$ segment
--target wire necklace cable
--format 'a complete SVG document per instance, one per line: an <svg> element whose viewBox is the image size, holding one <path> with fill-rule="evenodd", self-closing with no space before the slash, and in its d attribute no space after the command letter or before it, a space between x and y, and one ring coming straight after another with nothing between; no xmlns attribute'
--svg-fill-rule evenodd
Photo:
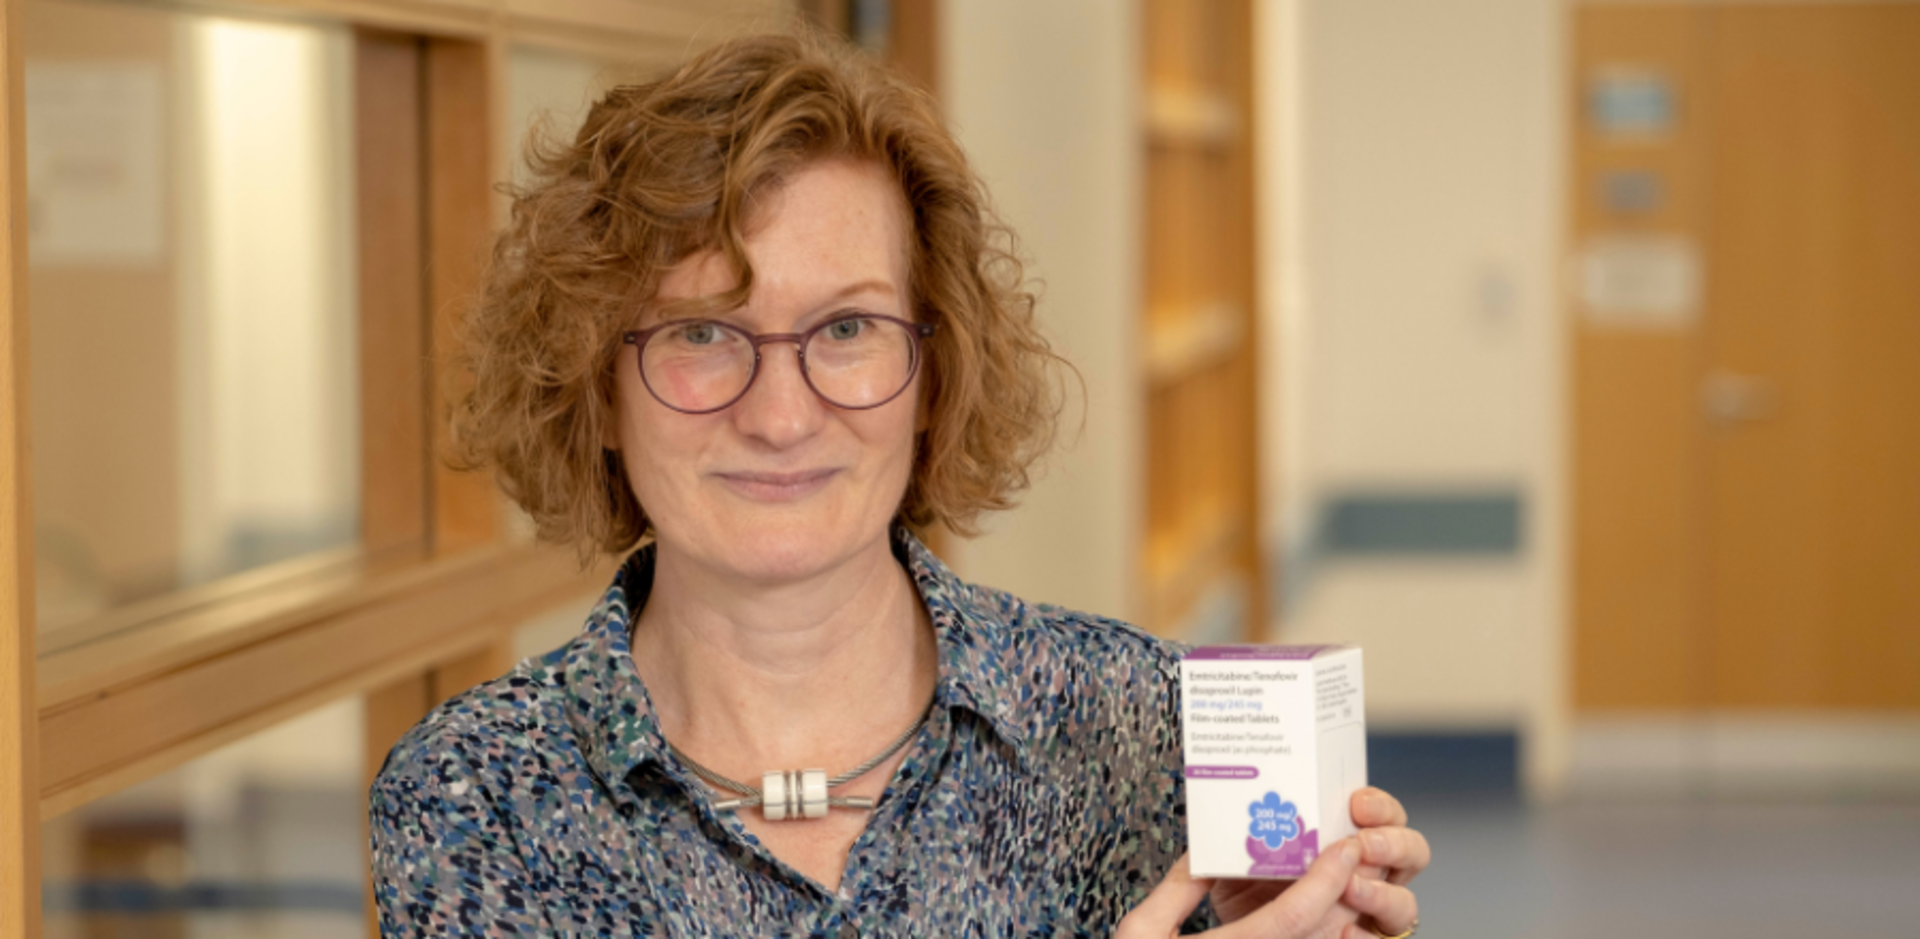
<svg viewBox="0 0 1920 939"><path fill-rule="evenodd" d="M830 795L830 791L860 778L900 751L925 725L934 703L929 701L928 707L912 725L873 757L830 779L823 769L771 771L763 774L762 786L755 787L724 776L700 764L667 740L667 749L700 779L716 789L732 793L738 797L718 801L713 804L715 811L728 812L758 805L768 820L811 819L825 816L829 807L870 811L875 805L874 798Z"/></svg>

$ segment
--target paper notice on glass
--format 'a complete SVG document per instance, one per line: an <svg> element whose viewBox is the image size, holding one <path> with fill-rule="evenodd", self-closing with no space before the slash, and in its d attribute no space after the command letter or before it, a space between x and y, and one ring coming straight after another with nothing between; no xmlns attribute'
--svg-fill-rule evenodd
<svg viewBox="0 0 1920 939"><path fill-rule="evenodd" d="M1577 261L1578 292L1588 323L1601 326L1680 329L1690 326L1697 320L1701 300L1702 282L1698 249L1691 238L1675 235L1608 235L1588 240Z"/></svg>
<svg viewBox="0 0 1920 939"><path fill-rule="evenodd" d="M30 262L36 266L150 266L163 262L165 246L163 77L156 63L132 61L28 62L25 83L25 116Z"/></svg>

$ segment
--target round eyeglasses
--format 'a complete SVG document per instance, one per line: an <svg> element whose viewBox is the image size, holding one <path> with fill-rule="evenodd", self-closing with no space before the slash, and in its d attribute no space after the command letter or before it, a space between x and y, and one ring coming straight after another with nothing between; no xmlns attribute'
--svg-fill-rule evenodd
<svg viewBox="0 0 1920 939"><path fill-rule="evenodd" d="M920 342L934 332L934 325L909 322L885 315L861 313L834 317L800 333L752 333L726 322L704 319L674 320L622 335L623 342L638 347L638 367L644 385L663 406L686 414L705 414L725 409L744 396L758 375L762 345L787 341L796 345L802 373L809 387L825 401L841 409L864 410L887 404L906 389L917 372L921 356Z"/></svg>

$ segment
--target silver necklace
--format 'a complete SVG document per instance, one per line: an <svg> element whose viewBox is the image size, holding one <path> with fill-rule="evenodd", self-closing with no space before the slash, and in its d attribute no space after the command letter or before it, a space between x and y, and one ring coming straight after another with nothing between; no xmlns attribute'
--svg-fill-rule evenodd
<svg viewBox="0 0 1920 939"><path fill-rule="evenodd" d="M873 798L833 796L830 791L860 778L898 752L925 725L933 705L931 700L916 722L879 753L849 770L829 779L823 769L772 771L763 774L763 786L753 787L721 775L696 762L667 740L667 749L699 778L714 788L733 793L739 797L715 801L714 811L729 812L758 805L769 821L825 817L829 807L871 811L876 802Z"/></svg>

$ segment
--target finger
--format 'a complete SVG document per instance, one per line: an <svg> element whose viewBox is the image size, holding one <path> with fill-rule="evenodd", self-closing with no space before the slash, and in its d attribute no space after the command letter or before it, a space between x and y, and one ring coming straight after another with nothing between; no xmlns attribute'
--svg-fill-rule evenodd
<svg viewBox="0 0 1920 939"><path fill-rule="evenodd" d="M1303 876L1277 898L1221 932L1222 936L1269 937L1287 937L1304 936L1320 924L1341 898L1360 859L1360 847L1350 838L1341 841L1318 858Z"/></svg>
<svg viewBox="0 0 1920 939"><path fill-rule="evenodd" d="M1363 830L1357 836L1363 850L1362 874L1366 874L1369 867L1386 869L1388 876L1384 878L1397 885L1405 885L1431 864L1431 848L1425 836L1415 830L1402 827L1384 827ZM1374 879L1383 879L1377 874L1373 874Z"/></svg>
<svg viewBox="0 0 1920 939"><path fill-rule="evenodd" d="M1350 813L1357 827L1364 828L1387 826L1404 826L1408 824L1408 815L1400 802L1388 793L1376 787L1365 787L1355 792L1350 801Z"/></svg>
<svg viewBox="0 0 1920 939"><path fill-rule="evenodd" d="M1177 934L1179 928L1212 886L1212 879L1196 879L1191 876L1189 857L1183 854L1174 866L1146 898L1121 920L1114 935L1120 939L1161 939Z"/></svg>
<svg viewBox="0 0 1920 939"><path fill-rule="evenodd" d="M1382 881L1350 876L1343 899L1348 906L1361 913L1371 917L1379 932L1389 936L1403 932L1413 924L1418 914L1418 900L1410 889Z"/></svg>

